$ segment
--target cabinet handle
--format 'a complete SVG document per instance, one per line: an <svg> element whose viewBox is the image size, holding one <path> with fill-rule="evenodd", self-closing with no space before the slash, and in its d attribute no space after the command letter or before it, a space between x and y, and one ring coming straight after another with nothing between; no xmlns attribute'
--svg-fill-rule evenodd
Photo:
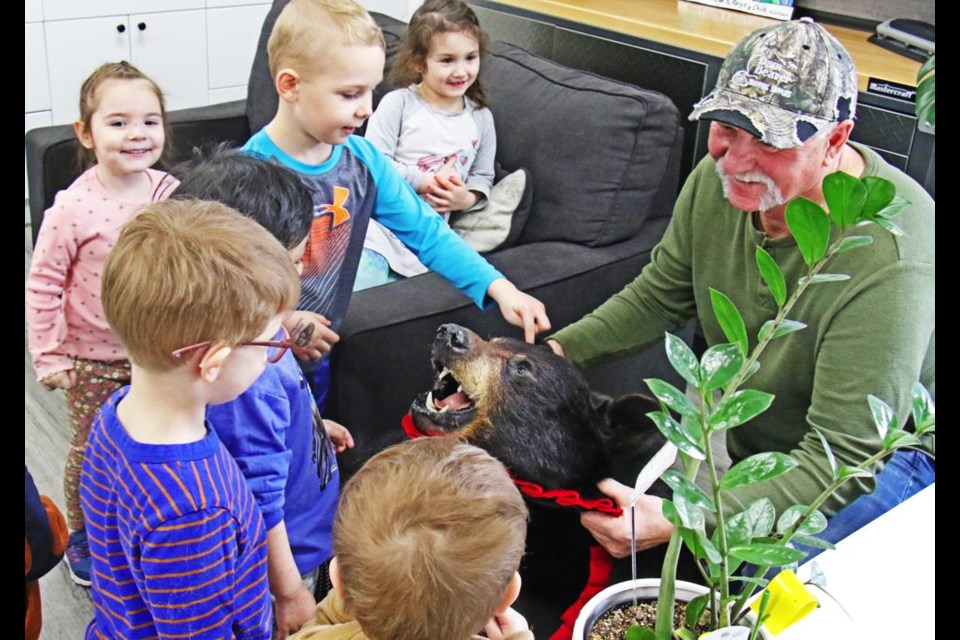
<svg viewBox="0 0 960 640"><path fill-rule="evenodd" d="M117 32L123 34L126 30L126 25L122 24L117 24L116 27Z"/></svg>
<svg viewBox="0 0 960 640"><path fill-rule="evenodd" d="M146 23L142 22L141 22L137 24L137 27L139 31L145 31L147 27Z"/></svg>

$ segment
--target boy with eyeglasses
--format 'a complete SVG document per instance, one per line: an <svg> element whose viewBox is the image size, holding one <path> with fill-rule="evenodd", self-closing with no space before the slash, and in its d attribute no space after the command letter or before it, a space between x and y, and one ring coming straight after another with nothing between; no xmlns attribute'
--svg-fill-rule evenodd
<svg viewBox="0 0 960 640"><path fill-rule="evenodd" d="M321 420L312 395L292 351L276 352L274 363L247 390L231 402L208 408L207 418L240 467L259 504L267 527L268 569L275 606L276 631L281 638L295 631L313 616L315 605L329 590L328 563L333 554L331 536L339 494L339 473L335 454L354 444L349 432L337 422ZM173 197L220 201L260 224L285 246L299 273L302 269L302 258L312 219L312 195L299 176L287 168L222 148L196 160Z"/></svg>
<svg viewBox="0 0 960 640"><path fill-rule="evenodd" d="M125 225L106 262L102 278L102 300L106 319L128 351L132 373L130 386L117 391L103 407L92 426L82 468L80 495L91 547L94 618L85 632L88 639L175 637L265 639L271 636L271 616L266 559L266 527L255 499L238 466L205 419L206 407L230 401L252 384L268 366L266 350L288 344L275 339L285 318L299 298L299 277L283 247L263 228L220 203L170 200L147 207Z"/></svg>

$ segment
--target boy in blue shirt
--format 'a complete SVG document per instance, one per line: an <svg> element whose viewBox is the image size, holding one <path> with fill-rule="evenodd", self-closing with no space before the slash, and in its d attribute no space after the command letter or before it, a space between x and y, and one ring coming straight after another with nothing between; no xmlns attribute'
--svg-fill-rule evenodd
<svg viewBox="0 0 960 640"><path fill-rule="evenodd" d="M88 640L152 638L226 638L268 640L272 629L266 560L266 530L260 510L239 468L205 420L206 407L230 401L250 386L291 343L277 339L284 318L300 296L297 274L282 246L260 226L220 203L170 200L144 208L124 227L104 266L101 295L106 319L127 350L131 363L131 384L112 395L92 424L82 467L80 497L91 549L94 617L85 634Z"/></svg>
<svg viewBox="0 0 960 640"><path fill-rule="evenodd" d="M268 43L270 69L280 100L275 118L243 146L244 152L289 167L301 175L313 192L314 216L304 260L300 309L314 312L312 316L300 314L288 321L295 342L311 341L316 356L330 342L347 311L368 222L372 217L392 231L430 270L437 271L481 307L488 297L497 302L506 321L523 328L527 341L532 342L536 333L551 328L543 303L519 290L456 235L430 207L418 197L381 152L363 138L353 135L372 112L372 92L382 79L385 56L381 30L364 8L352 0L292 0L279 14ZM326 391L328 359L308 367L314 392L322 411ZM317 313L330 323L312 322Z"/></svg>
<svg viewBox="0 0 960 640"><path fill-rule="evenodd" d="M312 395L291 351L265 370L252 386L231 402L208 408L207 418L240 467L259 504L267 528L268 570L275 607L276 624L280 638L296 631L313 615L317 597L325 596L329 582L327 567L332 554L331 532L339 495L339 474L335 453L354 444L349 432L336 422L320 420ZM174 197L220 201L260 224L286 248L299 274L302 269L302 258L313 215L311 193L294 171L233 151L219 149L196 163L184 177Z"/></svg>

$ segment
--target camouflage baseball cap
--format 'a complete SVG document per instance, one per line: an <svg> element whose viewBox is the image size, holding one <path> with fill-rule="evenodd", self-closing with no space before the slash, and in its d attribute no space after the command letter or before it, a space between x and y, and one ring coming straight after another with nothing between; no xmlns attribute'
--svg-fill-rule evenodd
<svg viewBox="0 0 960 640"><path fill-rule="evenodd" d="M854 118L857 93L856 71L850 56L840 43L825 29L808 18L795 21L780 23L755 31L740 40L722 64L715 89L696 104L690 116L691 120L705 119L721 121L744 129L771 146L784 149L798 147L811 136L837 122Z"/></svg>

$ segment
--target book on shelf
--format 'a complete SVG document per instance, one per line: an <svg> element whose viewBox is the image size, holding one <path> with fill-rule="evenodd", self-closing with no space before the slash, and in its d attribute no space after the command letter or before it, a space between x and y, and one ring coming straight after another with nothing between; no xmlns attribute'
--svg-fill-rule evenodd
<svg viewBox="0 0 960 640"><path fill-rule="evenodd" d="M793 12L793 0L679 0L684 1L739 11L761 16L782 20L790 20Z"/></svg>

